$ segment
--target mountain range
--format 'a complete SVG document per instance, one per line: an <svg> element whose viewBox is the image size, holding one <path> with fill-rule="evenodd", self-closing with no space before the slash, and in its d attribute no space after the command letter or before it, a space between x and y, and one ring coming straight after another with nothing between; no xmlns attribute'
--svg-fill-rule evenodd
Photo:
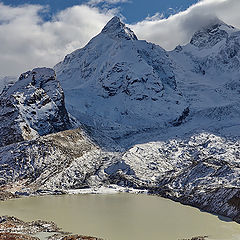
<svg viewBox="0 0 240 240"><path fill-rule="evenodd" d="M79 49L68 55L52 69L46 68L38 68L22 74L17 81L6 86L0 96L0 117L1 121L0 136L0 188L16 194L28 194L66 192L75 189L117 185L128 188L145 189L152 193L198 207L204 210L230 217L240 223L240 191L239 187L240 153L239 149L240 143L239 119L240 115L240 31L216 19L195 33L188 44L184 46L178 46L172 51L167 51L157 45L141 40L117 17L113 17L100 33L83 48Z"/></svg>

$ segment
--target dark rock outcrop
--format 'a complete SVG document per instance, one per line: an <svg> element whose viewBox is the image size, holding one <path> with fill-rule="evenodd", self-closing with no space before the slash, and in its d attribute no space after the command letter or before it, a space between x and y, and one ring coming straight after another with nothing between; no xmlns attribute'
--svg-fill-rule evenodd
<svg viewBox="0 0 240 240"><path fill-rule="evenodd" d="M40 220L29 222L25 222L15 217L3 216L1 217L0 218L0 239L3 240L39 240L39 238L37 237L33 237L32 234L47 232L49 235L48 239L51 240L102 240L102 239L94 237L79 235L71 235L68 233L62 232L60 228L53 222L49 222Z"/></svg>
<svg viewBox="0 0 240 240"><path fill-rule="evenodd" d="M54 70L47 68L37 68L21 75L16 83L3 91L3 92L0 96L0 120L1 124L0 133L0 146L3 146L18 142L35 138L40 135L40 136L69 129L71 125L68 114L65 108L63 91L57 79L56 78Z"/></svg>
<svg viewBox="0 0 240 240"><path fill-rule="evenodd" d="M40 240L39 238L31 236L24 234L8 233L0 233L0 239L3 240Z"/></svg>

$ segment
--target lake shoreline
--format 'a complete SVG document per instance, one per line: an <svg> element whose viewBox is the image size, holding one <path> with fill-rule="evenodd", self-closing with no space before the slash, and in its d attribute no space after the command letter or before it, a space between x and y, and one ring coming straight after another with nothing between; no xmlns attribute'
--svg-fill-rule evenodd
<svg viewBox="0 0 240 240"><path fill-rule="evenodd" d="M173 196L167 195L165 191L160 190L156 186L149 189L138 189L127 187L123 187L113 184L112 185L96 187L65 190L38 190L34 192L27 192L29 191L24 192L16 191L15 193L11 191L5 190L0 190L0 202L12 199L27 197L50 196L61 195L96 194L114 194L123 193L140 194L144 194L161 197L175 202L180 203L186 206L190 206L198 209L201 211L209 213L217 216L222 221L232 221L240 224L240 218L235 219L227 215L220 214L216 211L213 211L207 207L200 205L202 204L197 204L190 202L187 198L177 198Z"/></svg>
<svg viewBox="0 0 240 240"><path fill-rule="evenodd" d="M40 240L44 239L53 240L104 240L101 238L72 234L67 232L62 232L60 228L53 222L49 222L40 220L29 222L25 222L15 217L5 216L0 216L0 239L9 240ZM197 236L197 237L182 239L177 240L206 240L209 236ZM49 235L44 238L40 237L43 233L47 233Z"/></svg>
<svg viewBox="0 0 240 240"><path fill-rule="evenodd" d="M31 221L35 219L44 219L55 222L65 231L69 231L75 234L92 235L104 238L108 235L109 228L105 229L102 233L95 229L92 231L88 226L77 220L77 224L80 228L73 227L70 223L65 224L71 219L75 219L78 214L80 218L86 219L86 223L92 225L98 215L101 219L109 216L109 211L112 213L113 220L108 223L116 221L124 212L131 219L134 212L141 211L141 216L160 216L163 214L168 219L174 219L169 222L163 223L163 229L174 224L180 224L176 230L174 237L166 238L170 233L165 231L165 239L178 239L201 240L206 239L207 234L211 240L214 233L218 233L214 229L223 226L228 226L234 230L234 234L240 235L238 226L232 222L228 223L220 220L220 218L212 215L205 212L201 212L195 208L188 207L183 205L178 202L152 195L140 192L131 194L125 193L116 194L109 190L104 193L102 188L101 193L91 192L91 194L86 193L87 190L80 194L75 192L71 194L60 195L56 196L48 195L42 196L37 198L33 196L29 197L22 197L16 200L6 201L0 206L2 214L10 216L15 216L26 221ZM119 202L121 209L124 205L123 211L116 213L114 209L108 210L112 207ZM200 219L205 219L209 221L213 228L208 229L208 225L198 228L199 224L206 221ZM182 217L189 222L189 227L184 226L183 230L181 226ZM58 218L59 214L54 217L54 211L60 211L63 218L59 223ZM35 212L36 206L42 209L43 213ZM161 224L157 220L153 225L151 228L156 229L155 224ZM122 226L117 224L117 228L126 229ZM227 236L232 236L232 229L228 234ZM137 217L136 220L139 221L143 217ZM123 239L134 239L125 236ZM200 237L190 238L195 235ZM230 240L236 238L224 238ZM58 210L50 209L57 207ZM191 214L185 216L186 212ZM126 206L129 210L124 210ZM214 238L219 240L223 238ZM160 212L156 215L156 211ZM152 234L154 232L148 231ZM191 227L192 223L195 224ZM88 212L90 210L90 216Z"/></svg>

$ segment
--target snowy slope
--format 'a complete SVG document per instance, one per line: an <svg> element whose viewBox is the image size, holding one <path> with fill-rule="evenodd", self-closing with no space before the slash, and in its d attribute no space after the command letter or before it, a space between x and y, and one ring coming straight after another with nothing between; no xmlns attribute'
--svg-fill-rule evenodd
<svg viewBox="0 0 240 240"><path fill-rule="evenodd" d="M177 87L172 67L172 64L165 50L160 47L145 41L139 41L132 31L120 22L119 18L115 17L105 26L102 32L90 41L87 46L72 53L66 56L63 62L57 64L54 68L64 90L66 98L66 106L69 112L77 118L80 122L98 129L115 137L142 129L163 126L177 121L187 107L183 97Z"/></svg>
<svg viewBox="0 0 240 240"><path fill-rule="evenodd" d="M193 119L192 123L198 128L202 128L206 129L211 127L220 129L221 126L225 128L235 127L231 134L237 135L236 128L239 124L240 111L239 104L240 98L239 94L240 86L239 78L240 70L240 30L227 25L218 20L218 21L195 33L190 42L185 46L179 46L173 51L169 53L171 58L175 63L175 70L176 80L179 88L189 105L190 111L190 115Z"/></svg>

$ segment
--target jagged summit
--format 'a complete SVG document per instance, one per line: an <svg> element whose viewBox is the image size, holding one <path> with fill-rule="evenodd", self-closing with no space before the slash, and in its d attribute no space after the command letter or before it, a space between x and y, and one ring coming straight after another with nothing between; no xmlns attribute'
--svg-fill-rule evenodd
<svg viewBox="0 0 240 240"><path fill-rule="evenodd" d="M199 48L209 48L215 45L221 41L227 39L229 35L230 34L237 31L237 29L230 25L228 25L219 19L217 18L216 18L212 20L206 25L194 34L190 42L193 45Z"/></svg>
<svg viewBox="0 0 240 240"><path fill-rule="evenodd" d="M27 71L27 72L21 74L17 82L16 82L14 86L9 86L11 87L5 89L4 88L3 95L9 95L9 96L14 93L21 91L25 91L24 90L29 84L37 88L42 88L45 84L45 83L50 81L51 80L55 80L56 76L54 71L53 69L42 67L44 68L36 68L31 71Z"/></svg>
<svg viewBox="0 0 240 240"><path fill-rule="evenodd" d="M166 51L159 46L143 41L138 40L134 33L122 23L118 17L114 17L104 28L101 33L94 38L83 48L75 51L65 57L65 59L54 67L58 78L64 90L66 98L66 106L70 114L74 115L81 123L97 128L117 137L133 131L151 126L157 126L165 124L171 124L180 118L187 107L185 102L177 88L175 78L172 69L171 62L168 57Z"/></svg>
<svg viewBox="0 0 240 240"><path fill-rule="evenodd" d="M230 29L234 29L234 27L230 25L227 24L223 21L217 17L215 17L208 21L208 23L204 25L200 30L199 28L199 32L201 30L207 30L205 31L212 29L223 26L224 27L226 27Z"/></svg>
<svg viewBox="0 0 240 240"><path fill-rule="evenodd" d="M115 16L109 21L103 29L102 32L103 34L107 34L113 38L125 39L130 40L137 40L137 38L133 31L127 27L121 21L119 17Z"/></svg>

